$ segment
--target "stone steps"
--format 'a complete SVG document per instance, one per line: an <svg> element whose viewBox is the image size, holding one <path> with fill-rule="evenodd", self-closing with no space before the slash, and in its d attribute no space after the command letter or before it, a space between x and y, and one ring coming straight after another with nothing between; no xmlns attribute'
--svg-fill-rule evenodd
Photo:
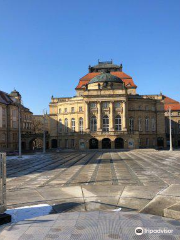
<svg viewBox="0 0 180 240"><path fill-rule="evenodd" d="M157 215L169 218L172 218L177 220L180 219L180 185L178 184L173 184L171 185L157 194L146 206L139 211L141 213L143 213Z"/></svg>
<svg viewBox="0 0 180 240"><path fill-rule="evenodd" d="M180 202L177 203L168 208L164 209L164 217L172 218L178 220L180 220Z"/></svg>

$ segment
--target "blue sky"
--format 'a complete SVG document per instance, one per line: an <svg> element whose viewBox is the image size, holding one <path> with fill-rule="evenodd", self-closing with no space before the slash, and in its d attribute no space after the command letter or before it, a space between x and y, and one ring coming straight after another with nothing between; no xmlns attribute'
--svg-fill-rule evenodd
<svg viewBox="0 0 180 240"><path fill-rule="evenodd" d="M75 88L80 78L88 72L88 64L96 65L99 58L102 61L113 59L114 63L118 64L123 63L123 71L133 77L134 81L138 86L138 94L157 94L161 92L166 95L180 101L180 0L123 0L93 0L89 1L85 0L68 1L56 0L0 0L0 89L6 92L11 92L15 87L22 95L24 104L28 107L36 114L41 114L44 108L48 108L51 96L58 97L75 95Z"/></svg>

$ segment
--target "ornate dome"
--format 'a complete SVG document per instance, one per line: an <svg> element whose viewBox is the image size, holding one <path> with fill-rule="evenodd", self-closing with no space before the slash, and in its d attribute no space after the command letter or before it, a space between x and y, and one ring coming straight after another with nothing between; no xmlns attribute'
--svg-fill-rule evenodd
<svg viewBox="0 0 180 240"><path fill-rule="evenodd" d="M109 73L103 73L99 75L98 75L90 80L89 84L101 82L112 82L119 83L123 83L123 82L119 77L112 75Z"/></svg>

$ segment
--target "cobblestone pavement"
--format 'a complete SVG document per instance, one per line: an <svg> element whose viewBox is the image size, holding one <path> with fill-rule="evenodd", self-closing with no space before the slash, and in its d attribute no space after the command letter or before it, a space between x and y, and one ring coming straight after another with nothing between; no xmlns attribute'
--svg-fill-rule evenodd
<svg viewBox="0 0 180 240"><path fill-rule="evenodd" d="M125 212L111 212L95 211L93 212L79 212L55 214L51 214L46 216L31 219L20 222L19 223L1 227L0 239L7 240L48 240L52 239L59 240L109 240L115 239L122 240L137 240L141 239L146 240L152 239L153 240L180 240L180 222L178 221L151 215L141 214L133 212L129 213ZM143 233L142 235L136 235L135 230L137 227L142 229Z"/></svg>

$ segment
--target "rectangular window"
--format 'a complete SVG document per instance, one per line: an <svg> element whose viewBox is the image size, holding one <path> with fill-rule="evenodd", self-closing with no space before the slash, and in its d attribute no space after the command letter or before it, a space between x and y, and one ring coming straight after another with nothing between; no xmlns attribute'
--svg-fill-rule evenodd
<svg viewBox="0 0 180 240"><path fill-rule="evenodd" d="M93 101L90 105L91 108L96 108L96 103L94 102Z"/></svg>
<svg viewBox="0 0 180 240"><path fill-rule="evenodd" d="M74 107L71 107L71 112L74 113L75 111Z"/></svg>
<svg viewBox="0 0 180 240"><path fill-rule="evenodd" d="M152 118L152 131L155 132L156 128L155 120L156 119Z"/></svg>
<svg viewBox="0 0 180 240"><path fill-rule="evenodd" d="M17 112L17 111L18 110L14 109L12 111L12 116L13 118L17 118L17 114L18 116Z"/></svg>
<svg viewBox="0 0 180 240"><path fill-rule="evenodd" d="M71 129L72 127L72 132L75 132L75 120L74 117L71 121L71 126L72 124Z"/></svg>
<svg viewBox="0 0 180 240"><path fill-rule="evenodd" d="M61 114L61 108L59 108L59 114Z"/></svg>
<svg viewBox="0 0 180 240"><path fill-rule="evenodd" d="M5 117L6 115L6 109L4 108L2 108L2 116Z"/></svg>
<svg viewBox="0 0 180 240"><path fill-rule="evenodd" d="M105 132L109 132L109 120L108 116L104 116L106 117L103 117L103 131Z"/></svg>
<svg viewBox="0 0 180 240"><path fill-rule="evenodd" d="M80 133L83 133L83 118L80 118L79 121L79 129Z"/></svg>
<svg viewBox="0 0 180 240"><path fill-rule="evenodd" d="M129 120L129 125L130 131L134 131L134 120L135 119L131 118Z"/></svg>
<svg viewBox="0 0 180 240"><path fill-rule="evenodd" d="M64 112L67 113L67 108L66 109L65 107Z"/></svg>
<svg viewBox="0 0 180 240"><path fill-rule="evenodd" d="M68 148L68 139L65 139L65 148Z"/></svg>
<svg viewBox="0 0 180 240"><path fill-rule="evenodd" d="M115 108L120 108L121 105L120 102L115 102Z"/></svg>
<svg viewBox="0 0 180 240"><path fill-rule="evenodd" d="M149 138L146 138L146 145L148 148L149 144Z"/></svg>
<svg viewBox="0 0 180 240"><path fill-rule="evenodd" d="M148 131L149 131L149 118L146 118L145 121L145 130Z"/></svg>
<svg viewBox="0 0 180 240"><path fill-rule="evenodd" d="M103 102L102 106L104 107L102 108L109 108L109 102Z"/></svg>
<svg viewBox="0 0 180 240"><path fill-rule="evenodd" d="M17 139L17 133L13 133L13 141L16 141Z"/></svg>
<svg viewBox="0 0 180 240"><path fill-rule="evenodd" d="M117 131L121 131L121 118L118 114L118 116L116 116L115 121L115 130Z"/></svg>
<svg viewBox="0 0 180 240"><path fill-rule="evenodd" d="M1 140L4 141L6 140L6 134L4 132L1 136Z"/></svg>
<svg viewBox="0 0 180 240"><path fill-rule="evenodd" d="M18 122L16 121L12 121L12 128L18 128Z"/></svg>
<svg viewBox="0 0 180 240"><path fill-rule="evenodd" d="M138 120L138 125L139 131L142 131L142 119L140 117Z"/></svg>
<svg viewBox="0 0 180 240"><path fill-rule="evenodd" d="M62 121L60 118L59 123L59 132L62 133L63 128Z"/></svg>
<svg viewBox="0 0 180 240"><path fill-rule="evenodd" d="M73 139L71 139L71 148L74 148L75 146L75 140Z"/></svg>
<svg viewBox="0 0 180 240"><path fill-rule="evenodd" d="M79 107L79 112L82 112L82 106Z"/></svg>
<svg viewBox="0 0 180 240"><path fill-rule="evenodd" d="M6 118L3 118L2 121L2 127L4 127L5 129L6 125Z"/></svg>

